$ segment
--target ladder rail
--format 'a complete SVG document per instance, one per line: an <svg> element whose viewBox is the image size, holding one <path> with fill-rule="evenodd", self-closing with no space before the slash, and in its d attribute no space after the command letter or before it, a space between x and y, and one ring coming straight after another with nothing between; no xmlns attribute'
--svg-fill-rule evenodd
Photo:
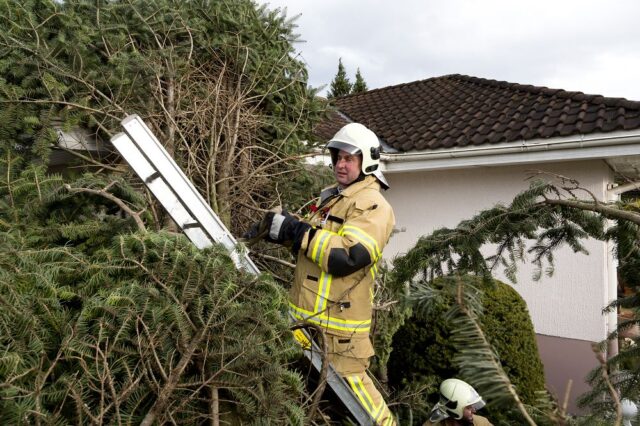
<svg viewBox="0 0 640 426"><path fill-rule="evenodd" d="M237 242L233 236L161 144L142 119L137 115L129 115L121 122L125 133L119 133L111 138L111 142L125 160L163 206L174 221L196 247L202 249L217 243L222 244L229 252L237 268L243 269L257 276L260 272L245 250L240 249ZM345 381L335 370L330 364L326 382L360 425L373 425L373 420ZM321 370L322 362L318 345L305 330L301 330L311 344L311 348L303 347L303 352L317 371Z"/></svg>

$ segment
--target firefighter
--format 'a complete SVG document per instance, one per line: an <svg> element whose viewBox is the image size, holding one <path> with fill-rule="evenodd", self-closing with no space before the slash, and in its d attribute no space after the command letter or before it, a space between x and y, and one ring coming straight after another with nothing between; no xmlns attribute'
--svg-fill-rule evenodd
<svg viewBox="0 0 640 426"><path fill-rule="evenodd" d="M392 208L380 192L389 187L379 168L380 144L376 135L362 124L350 123L339 130L326 146L330 152L336 184L322 191L318 201L307 218L301 219L285 213L269 212L261 223L269 232L265 240L289 246L297 259L294 282L290 291L290 311L295 318L320 325L326 333L329 359L338 373L344 377L362 404L379 425L395 425L393 417L381 395L366 372L374 352L370 337L374 283L382 252L391 235L395 220Z"/></svg>
<svg viewBox="0 0 640 426"><path fill-rule="evenodd" d="M459 379L451 378L443 381L440 386L440 400L432 409L429 420L423 426L439 425L448 426L493 426L485 417L474 414L478 410L485 406L485 402L472 386Z"/></svg>

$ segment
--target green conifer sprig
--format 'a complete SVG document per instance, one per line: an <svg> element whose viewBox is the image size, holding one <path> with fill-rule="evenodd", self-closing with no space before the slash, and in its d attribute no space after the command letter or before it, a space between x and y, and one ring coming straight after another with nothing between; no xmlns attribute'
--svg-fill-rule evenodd
<svg viewBox="0 0 640 426"><path fill-rule="evenodd" d="M549 204L545 201L558 192L554 185L539 181L534 181L529 188L518 195L509 206L498 205L477 214L474 218L463 221L454 229L442 228L420 239L414 248L396 262L399 273L397 279L406 282L421 271L428 276L441 275L447 271L472 272L488 276L496 266L502 265L507 276L514 281L517 264L523 261L526 255L532 255L531 261L536 267L536 274L538 278L546 266L549 273L553 270L553 251L566 243L573 251L586 253L582 240L587 237L603 239L605 235L603 217L593 212L555 204ZM496 244L497 248L494 254L487 257L481 250L485 244ZM535 240L534 244L524 251L524 245L527 240Z"/></svg>

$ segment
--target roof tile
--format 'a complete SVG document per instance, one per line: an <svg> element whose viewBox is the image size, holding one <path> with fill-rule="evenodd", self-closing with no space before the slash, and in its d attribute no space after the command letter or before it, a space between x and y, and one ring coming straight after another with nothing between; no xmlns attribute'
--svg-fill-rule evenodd
<svg viewBox="0 0 640 426"><path fill-rule="evenodd" d="M328 140L340 127L349 122L360 122L370 128L390 146L400 151L427 150L514 141L611 131L640 129L640 102L547 88L486 79L455 74L377 89L332 100L335 110L313 129L317 137Z"/></svg>

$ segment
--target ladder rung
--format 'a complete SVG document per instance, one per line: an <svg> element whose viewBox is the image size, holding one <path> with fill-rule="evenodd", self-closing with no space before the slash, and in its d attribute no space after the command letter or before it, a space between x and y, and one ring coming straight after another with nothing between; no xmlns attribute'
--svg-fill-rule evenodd
<svg viewBox="0 0 640 426"><path fill-rule="evenodd" d="M156 171L150 175L144 180L145 184L148 184L152 182L156 179L161 177L162 176L160 172L158 171Z"/></svg>
<svg viewBox="0 0 640 426"><path fill-rule="evenodd" d="M198 222L188 222L190 223L186 223L181 226L182 229L201 228L203 226Z"/></svg>

